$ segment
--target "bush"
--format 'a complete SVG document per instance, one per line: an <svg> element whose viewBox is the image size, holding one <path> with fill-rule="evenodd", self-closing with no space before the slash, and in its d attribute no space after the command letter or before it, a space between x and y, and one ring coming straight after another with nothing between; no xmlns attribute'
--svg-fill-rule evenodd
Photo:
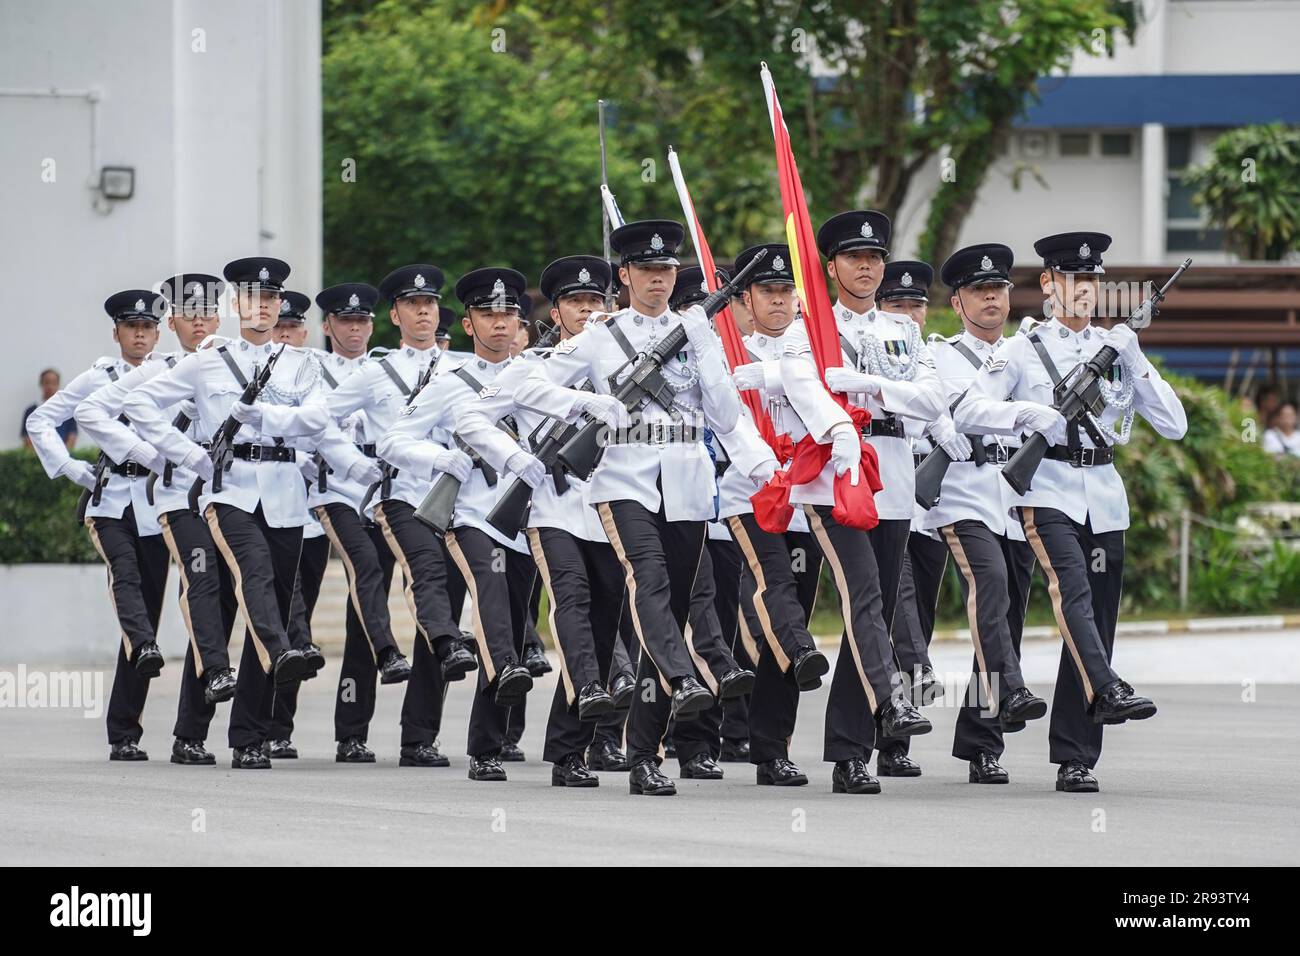
<svg viewBox="0 0 1300 956"><path fill-rule="evenodd" d="M100 560L84 527L76 522L76 510L82 488L65 479L49 480L35 454L27 449L0 452L0 547L0 564L39 563L93 563ZM92 462L99 456L95 449L77 449L73 453L76 457Z"/></svg>

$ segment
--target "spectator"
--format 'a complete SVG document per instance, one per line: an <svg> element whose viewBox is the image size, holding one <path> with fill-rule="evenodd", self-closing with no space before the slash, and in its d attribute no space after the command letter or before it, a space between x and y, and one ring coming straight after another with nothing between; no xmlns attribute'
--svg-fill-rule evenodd
<svg viewBox="0 0 1300 956"><path fill-rule="evenodd" d="M33 403L24 411L20 428L20 436L25 447L30 449L32 445L26 430L26 421L29 415L42 403L51 397L59 390L61 382L59 372L51 367L40 372L39 383L42 394L41 403ZM75 420L70 417L57 427L57 431L69 450L76 446L77 430Z"/></svg>
<svg viewBox="0 0 1300 956"><path fill-rule="evenodd" d="M1295 403L1287 401L1280 405L1274 413L1269 427L1262 436L1262 446L1264 450L1277 455L1288 454L1300 457L1300 431L1297 431L1297 409Z"/></svg>
<svg viewBox="0 0 1300 956"><path fill-rule="evenodd" d="M1254 404L1258 419L1266 428L1270 426L1272 417L1282 403L1282 396L1277 386L1270 384L1264 384L1255 392Z"/></svg>

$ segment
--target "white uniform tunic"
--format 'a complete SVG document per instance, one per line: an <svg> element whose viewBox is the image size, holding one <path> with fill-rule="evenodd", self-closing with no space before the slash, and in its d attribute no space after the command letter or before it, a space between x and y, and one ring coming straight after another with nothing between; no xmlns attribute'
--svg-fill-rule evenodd
<svg viewBox="0 0 1300 956"><path fill-rule="evenodd" d="M326 461L332 472L326 476L326 491L319 490L319 469L308 459L309 464L304 466L303 473L309 480L308 493L308 508L313 511L318 506L334 503L346 504L357 510L369 486L365 482L347 478L348 465L341 462ZM319 350L312 350L321 366L324 385L328 393L332 393L353 375L362 370L369 361L366 354L352 359ZM344 437L355 446L375 443L377 437L364 408L337 419L336 423ZM365 457L358 447L357 454ZM313 518L311 523L320 526Z"/></svg>
<svg viewBox="0 0 1300 956"><path fill-rule="evenodd" d="M608 445L592 475L588 498L593 504L621 500L635 501L652 513L662 508L668 521L708 521L714 517L715 467L703 441L679 442L646 442ZM632 369L623 367L628 357L608 327L616 322L634 350L647 354L681 321L669 310L656 317L644 316L629 308L612 315L607 321L589 322L580 334L558 345L546 362L538 364L546 373L532 375L515 391L519 405L544 413L555 405L554 389L590 379L599 394L610 394L608 378L622 368L619 381ZM689 341L664 367L664 376L682 390L675 394L676 417L651 401L637 411L637 418L650 428L686 425L702 430L706 425L723 434L735 428L740 411L739 399L725 367L720 343L715 337L700 356ZM575 405L579 392L558 395L567 422L579 418Z"/></svg>
<svg viewBox="0 0 1300 956"><path fill-rule="evenodd" d="M1053 402L1053 382L1027 334L1019 334L1009 339L975 376L965 401L954 411L954 420L960 432L1014 434L1018 410L1006 400L1031 401L1050 406ZM1007 493L1008 506L1046 507L1060 510L1079 525L1089 521L1094 532L1120 531L1129 527L1129 507L1123 480L1113 463L1075 468L1070 463L1044 458L1024 496ZM1180 439L1188 427L1185 412L1174 390L1149 363L1138 376L1118 362L1119 381L1129 378L1133 386L1133 409L1147 419L1159 434L1167 438ZM1107 344L1109 332L1090 325L1076 333L1052 318L1035 330L1061 376L1065 376ZM1122 416L1115 408L1107 407L1098 418L1103 426L1113 426ZM1080 427L1079 436L1082 448L1094 447L1086 431Z"/></svg>
<svg viewBox="0 0 1300 956"><path fill-rule="evenodd" d="M124 399L124 410L137 432L170 461L181 462L191 455L205 452L194 440L173 427L167 410L186 400L193 400L197 414L197 435L214 436L245 389L222 357L222 347L211 347L187 356L172 368L135 387ZM246 381L252 381L273 354L283 348L267 386L257 400L264 417L259 429L245 423L235 434L231 444L286 445L298 449L299 456L325 442L330 423L318 366L310 350L270 343L255 345L243 339L223 347L240 369ZM251 514L261 505L268 526L278 528L301 527L306 519L306 486L296 462L233 460L222 476L220 492L208 481L198 502L201 513L211 503L223 503Z"/></svg>
<svg viewBox="0 0 1300 956"><path fill-rule="evenodd" d="M874 419L890 414L931 422L944 412L943 393L928 349L922 341L916 323L907 316L875 309L859 314L838 302L834 308L838 333L856 353L856 358L842 347L844 367L878 375L884 383L879 398L850 393L848 401L867 410ZM817 390L825 393L825 384L818 376L805 323L797 320L786 334L781 373L793 405L820 444L829 442L830 419ZM906 437L873 436L866 439L877 452L882 489L874 498L880 520L911 520L914 511L915 481L911 445ZM829 460L816 480L791 490L792 503L833 504L834 465ZM906 373L909 366L916 369L911 381L894 380L889 376ZM876 367L882 354L886 368Z"/></svg>
<svg viewBox="0 0 1300 956"><path fill-rule="evenodd" d="M60 477L68 464L74 460L56 429L62 422L73 417L80 403L95 392L132 373L135 368L120 357L102 357L34 410L26 421L27 433L47 475L52 478ZM106 473L99 504L88 503L85 516L121 519L128 506L134 506L134 516L138 532L142 537L161 533L153 507L147 502L146 487L148 473L142 469L137 478ZM132 451L148 449L140 437L133 435L131 439L114 445L111 450L101 445L101 449L113 463L121 464L129 458ZM165 369L165 363L160 360L156 364ZM143 465L149 462L133 458Z"/></svg>

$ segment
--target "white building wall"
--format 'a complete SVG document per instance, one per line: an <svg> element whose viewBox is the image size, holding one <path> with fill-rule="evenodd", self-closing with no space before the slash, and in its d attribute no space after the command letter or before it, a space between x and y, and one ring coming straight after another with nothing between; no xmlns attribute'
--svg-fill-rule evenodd
<svg viewBox="0 0 1300 956"><path fill-rule="evenodd" d="M112 353L111 325L101 306L109 294L127 287L150 288L182 270L219 273L225 262L242 255L279 255L294 267L289 286L314 295L320 286L322 253L320 191L320 10L316 0L114 0L52 0L42 3L0 0L0 304L11 327L26 316L31 324L0 368L0 448L16 445L21 410L36 399L39 369L54 365L67 381L100 355ZM53 89L98 91L96 166L123 165L136 168L135 196L97 212L88 183L99 178L91 160L92 110L87 100L12 94ZM161 347L175 347L175 336L164 329ZM235 333L235 321L228 316L221 331Z"/></svg>

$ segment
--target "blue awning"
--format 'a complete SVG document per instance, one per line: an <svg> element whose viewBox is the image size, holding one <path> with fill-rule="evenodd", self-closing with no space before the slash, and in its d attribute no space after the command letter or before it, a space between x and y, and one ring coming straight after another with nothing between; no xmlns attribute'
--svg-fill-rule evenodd
<svg viewBox="0 0 1300 956"><path fill-rule="evenodd" d="M1300 124L1300 74L1232 75L1187 75L1042 77L1039 82L1039 99L1030 98L1018 126L1042 128L1097 127L1127 128L1155 122L1170 127L1232 127L1277 121Z"/></svg>

